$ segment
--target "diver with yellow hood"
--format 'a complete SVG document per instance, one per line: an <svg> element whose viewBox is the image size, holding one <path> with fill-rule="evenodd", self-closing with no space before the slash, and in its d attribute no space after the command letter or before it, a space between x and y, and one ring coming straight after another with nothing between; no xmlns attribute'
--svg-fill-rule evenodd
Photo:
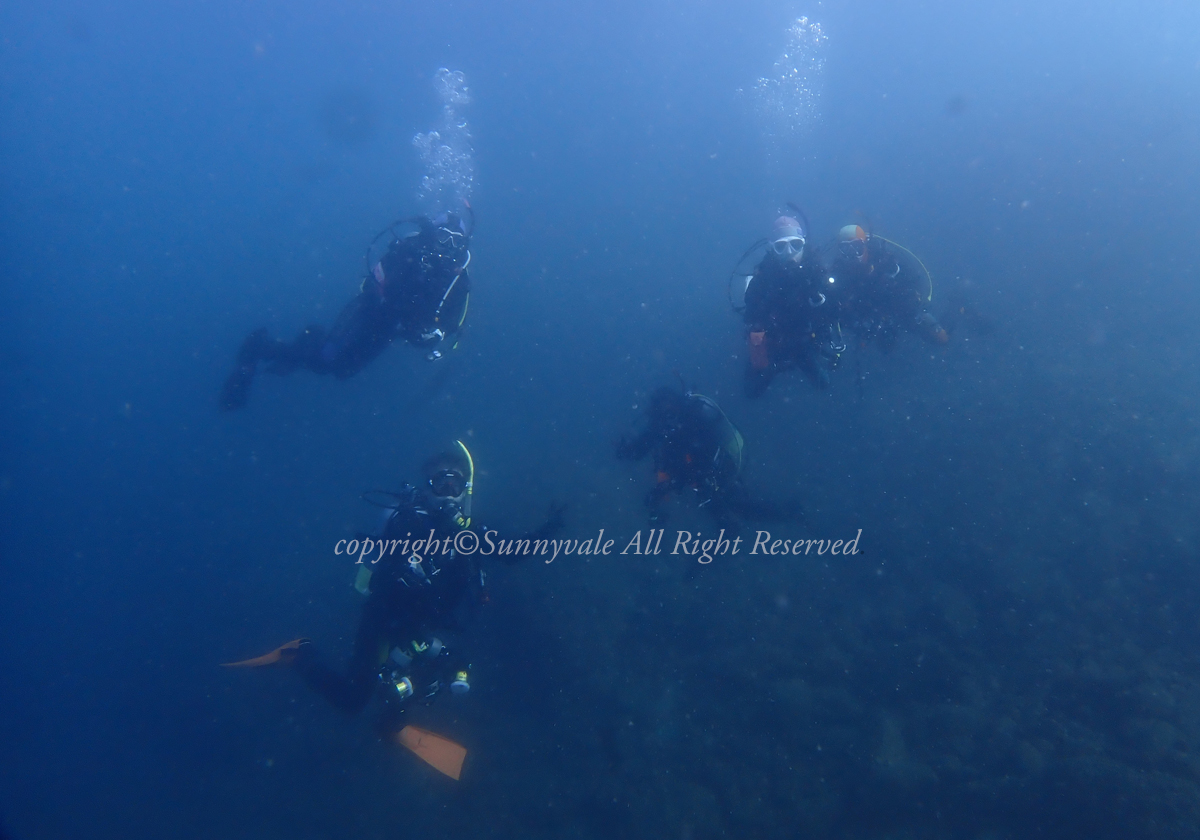
<svg viewBox="0 0 1200 840"><path fill-rule="evenodd" d="M472 455L460 440L454 449L426 460L419 485L406 485L396 493L374 493L367 496L386 496L388 514L381 533L374 541L397 546L396 550L376 550L359 565L356 586L366 597L348 669L343 673L320 660L311 641L301 638L263 656L229 665L245 668L278 663L290 666L305 682L337 708L352 714L361 711L375 693L383 697L385 711L379 723L390 733L411 699L428 702L447 687L455 695L470 691L470 664L461 651L445 644L448 634L460 629L460 615L473 588L481 601L485 578L477 550L456 548L473 541L457 539L464 531L475 531L480 538L489 530L471 524L475 469ZM553 504L547 522L519 539L548 539L563 526L563 507ZM502 562L514 564L522 554L497 555Z"/></svg>

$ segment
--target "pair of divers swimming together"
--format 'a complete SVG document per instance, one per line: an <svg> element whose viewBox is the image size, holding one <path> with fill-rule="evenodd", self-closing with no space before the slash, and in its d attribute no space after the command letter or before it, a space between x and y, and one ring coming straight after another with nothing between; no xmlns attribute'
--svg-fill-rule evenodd
<svg viewBox="0 0 1200 840"><path fill-rule="evenodd" d="M946 344L950 335L928 308L933 296L932 276L921 260L905 247L850 223L839 229L834 247L821 252L808 246L809 224L802 210L790 202L788 208L795 215L782 215L775 221L771 235L759 240L746 251L730 278L731 304L742 314L746 330L747 352L744 393L752 399L761 396L778 373L793 368L801 370L817 388L829 387L831 374L852 339L862 346L875 342L885 353L893 350L900 330L916 333L933 344ZM766 252L751 274L740 273L740 267L757 249ZM741 303L737 302L732 287L741 285Z"/></svg>
<svg viewBox="0 0 1200 840"><path fill-rule="evenodd" d="M226 665L230 667L286 666L338 710L358 714L377 695L380 699L379 729L446 775L458 779L467 750L448 739L412 725L399 727L408 708L444 694L465 695L471 688L471 661L457 642L465 618L485 600L486 572L477 553L457 550L464 532L488 533L474 523L472 507L476 467L466 444L456 440L453 448L425 461L418 481L392 493L374 492L363 497L388 511L377 539L407 546L420 537L426 549L384 553L373 564L359 564L355 586L365 597L348 669L332 669L309 639L296 639L264 655ZM852 224L841 228L830 260L807 246L809 225L802 211L789 203L791 214L778 217L771 234L747 250L731 278L731 300L744 321L748 354L745 373L746 395L759 397L778 373L795 367L823 388L851 338L890 351L901 331L914 332L933 343L946 343L949 334L928 310L933 282L921 261L903 247ZM220 406L228 411L244 407L260 365L280 376L301 368L343 379L355 375L398 339L418 348L433 362L459 343L469 303L473 210L464 202L465 214L447 211L433 218L417 217L394 223L374 240L389 235L383 255L369 263L358 294L344 307L330 329L312 324L289 343L271 338L263 328L246 336L220 394ZM659 387L650 396L640 428L615 442L618 460L652 460L654 483L643 499L651 524L664 524L671 495L690 500L731 535L748 522L803 522L799 504L755 498L742 479L744 438L715 400L682 387ZM552 504L546 521L517 539L549 539L562 529L564 506ZM739 273L740 266L760 248L766 251L750 275ZM741 285L741 304L732 299L734 282ZM509 565L522 557L516 554L497 558Z"/></svg>

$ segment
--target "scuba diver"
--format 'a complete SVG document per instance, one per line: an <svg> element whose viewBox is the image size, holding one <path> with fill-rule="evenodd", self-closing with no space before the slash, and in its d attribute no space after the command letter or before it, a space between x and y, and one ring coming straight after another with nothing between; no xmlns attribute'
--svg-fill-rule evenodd
<svg viewBox="0 0 1200 840"><path fill-rule="evenodd" d="M644 427L636 436L622 436L615 446L618 459L637 461L651 454L657 484L646 494L645 503L651 522L661 525L667 520L663 506L672 492L691 492L716 523L731 533L739 532L742 518L760 521L796 521L804 516L798 506L786 507L752 499L740 477L744 444L742 436L713 399L688 390L660 387L650 396Z"/></svg>
<svg viewBox="0 0 1200 840"><path fill-rule="evenodd" d="M745 377L745 393L750 398L761 396L778 372L793 367L799 367L818 388L828 386L830 373L843 349L834 307L827 298L828 278L816 254L805 254L808 224L798 206L788 204L798 217L782 216L776 220L771 237L758 241L741 259L765 244L767 252L746 282L742 312L747 329L749 357Z"/></svg>
<svg viewBox="0 0 1200 840"><path fill-rule="evenodd" d="M901 328L915 332L931 343L945 344L949 334L925 307L932 297L932 279L924 264L907 249L880 236L869 234L859 225L846 225L839 230L836 253L830 267L830 277L838 291L837 308L840 321L857 336L862 346L876 339L881 349L888 353L895 345L898 332Z"/></svg>
<svg viewBox="0 0 1200 840"><path fill-rule="evenodd" d="M249 333L238 352L235 369L224 382L220 397L221 408L231 410L245 406L259 362L269 362L268 371L283 376L301 368L343 379L356 375L397 337L425 351L429 360L441 359L443 343L454 348L466 314L470 291L469 264L471 260L469 242L473 229L473 210L465 204L471 222L447 211L432 220L420 217L398 221L377 236L375 241L388 232L392 237L382 258L370 265L357 296L344 307L330 330L311 324L290 343L271 338L264 327ZM397 226L411 224L417 229L400 236Z"/></svg>
<svg viewBox="0 0 1200 840"><path fill-rule="evenodd" d="M472 603L481 603L486 577L479 563L479 550L457 547L473 545L484 551L486 528L472 527L473 460L465 445L456 440L455 451L438 454L424 462L420 487L406 486L396 493L372 493L389 499L385 524L376 542L388 540L393 550L378 548L359 564L355 587L366 596L348 669L343 674L321 660L309 639L297 639L265 655L230 664L226 667L256 667L279 663L289 666L314 690L338 709L351 714L359 713L375 694L383 698L383 711L378 722L382 733L394 733L411 700L428 704L445 689L458 696L470 691L470 663L460 650L446 646L445 639L461 628L461 615ZM518 539L549 539L563 526L563 506L552 505L549 518L540 528ZM524 555L495 553L500 561L512 565ZM462 541L461 534L473 530L472 538Z"/></svg>

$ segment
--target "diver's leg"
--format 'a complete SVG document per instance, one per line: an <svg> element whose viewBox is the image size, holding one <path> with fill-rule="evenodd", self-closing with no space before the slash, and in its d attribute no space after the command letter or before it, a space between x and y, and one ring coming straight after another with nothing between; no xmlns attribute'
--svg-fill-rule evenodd
<svg viewBox="0 0 1200 840"><path fill-rule="evenodd" d="M798 346L794 355L795 365L801 369L812 385L822 391L830 386L831 372L837 360L832 354L832 350L823 346L815 339L809 339Z"/></svg>
<svg viewBox="0 0 1200 840"><path fill-rule="evenodd" d="M361 333L335 357L330 357L326 361L330 372L338 379L346 379L355 375L381 354L391 344L391 339L386 334L376 333L367 328Z"/></svg>
<svg viewBox="0 0 1200 840"><path fill-rule="evenodd" d="M368 597L356 636L355 649L347 672L343 674L317 659L310 645L294 660L294 667L308 685L337 709L352 714L359 712L367 703L378 682L379 656L387 642L388 633L387 612L376 598Z"/></svg>
<svg viewBox="0 0 1200 840"><path fill-rule="evenodd" d="M311 689L323 697L334 707L341 711L351 714L361 711L369 697L369 692L361 692L354 682L317 658L315 652L307 651L296 657L293 667Z"/></svg>
<svg viewBox="0 0 1200 840"><path fill-rule="evenodd" d="M271 364L267 370L276 375L285 376L301 368L320 374L332 374L340 378L345 378L360 369L366 363L357 359L361 352L362 337L369 331L372 309L361 293L344 307L330 331L319 325L310 325L290 342L267 340L264 336L258 349L258 358Z"/></svg>
<svg viewBox="0 0 1200 840"><path fill-rule="evenodd" d="M761 368L748 364L745 371L744 388L745 395L751 399L759 398L767 389L777 372L778 368L773 362Z"/></svg>
<svg viewBox="0 0 1200 840"><path fill-rule="evenodd" d="M895 322L888 319L881 323L878 333L878 345L881 351L886 354L890 354L895 348L897 341L897 330Z"/></svg>
<svg viewBox="0 0 1200 840"><path fill-rule="evenodd" d="M311 325L290 342L275 341L264 350L263 359L270 362L269 371L275 375L286 376L301 367L317 373L326 373L325 366L322 360L322 349L326 342L326 333L324 328L318 325Z"/></svg>
<svg viewBox="0 0 1200 840"><path fill-rule="evenodd" d="M272 343L265 328L261 328L252 332L244 339L237 356L235 367L223 384L220 396L220 405L225 411L244 407L248 400L250 387L256 374L259 361L264 360L266 351Z"/></svg>
<svg viewBox="0 0 1200 840"><path fill-rule="evenodd" d="M934 344L946 344L949 339L948 331L941 325L933 314L924 310L913 322L915 330L928 342Z"/></svg>
<svg viewBox="0 0 1200 840"><path fill-rule="evenodd" d="M666 522L667 516L664 505L670 490L670 480L660 482L646 494L644 504L648 512L650 522L661 525Z"/></svg>
<svg viewBox="0 0 1200 840"><path fill-rule="evenodd" d="M723 491L713 496L704 506L704 510L712 521L718 533L724 529L726 538L733 539L740 535L743 525L740 519L738 510L729 504L727 497L729 491Z"/></svg>
<svg viewBox="0 0 1200 840"><path fill-rule="evenodd" d="M785 504L779 502L755 499L740 481L727 488L719 497L719 505L714 511L714 516L720 514L730 518L737 518L761 522L799 522L804 520L803 508L798 504Z"/></svg>
<svg viewBox="0 0 1200 840"><path fill-rule="evenodd" d="M344 675L318 659L310 644L308 650L303 650L292 663L294 668L308 686L323 697L338 710L355 715L365 707L375 683L375 674L360 674L352 667L349 673Z"/></svg>
<svg viewBox="0 0 1200 840"><path fill-rule="evenodd" d="M372 295L362 293L344 307L327 336L323 335L321 344L313 354L313 362L307 365L310 369L334 375L337 379L346 379L358 373L383 352L390 344L395 331L394 311L386 308Z"/></svg>

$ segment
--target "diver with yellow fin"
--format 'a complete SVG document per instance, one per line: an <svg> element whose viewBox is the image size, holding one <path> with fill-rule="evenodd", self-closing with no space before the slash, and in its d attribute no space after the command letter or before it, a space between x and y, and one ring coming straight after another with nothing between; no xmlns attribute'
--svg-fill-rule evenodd
<svg viewBox="0 0 1200 840"><path fill-rule="evenodd" d="M715 401L691 390L660 387L651 394L643 426L637 434L622 436L615 446L618 459L638 461L651 454L656 483L644 499L652 523L661 524L667 519L664 504L672 493L695 498L698 507L704 508L717 524L732 534L740 531L742 519L761 521L799 521L804 517L799 505L786 506L752 498L741 478L744 442L741 434Z"/></svg>
<svg viewBox="0 0 1200 840"><path fill-rule="evenodd" d="M413 701L428 704L447 687L452 694L463 695L470 691L470 663L457 647L453 650L442 641L461 628L461 615L473 590L479 603L486 579L477 554L457 551L455 538L470 530L480 537L490 529L471 525L475 469L472 455L460 440L453 450L428 458L422 469L422 483L388 494L387 519L378 540L398 549L373 553L376 563L360 563L356 587L366 595L349 666L343 673L322 662L309 639L297 639L265 655L240 662L228 663L227 667L252 667L279 664L292 668L313 689L340 710L353 714L361 711L375 694L383 700L380 729L444 772L446 767L430 760L431 749L441 757L446 751L436 746L438 737L419 729L420 737L395 736L402 716ZM563 507L554 504L543 526L517 539L550 539L563 525ZM513 565L523 554L498 555L499 561Z"/></svg>

